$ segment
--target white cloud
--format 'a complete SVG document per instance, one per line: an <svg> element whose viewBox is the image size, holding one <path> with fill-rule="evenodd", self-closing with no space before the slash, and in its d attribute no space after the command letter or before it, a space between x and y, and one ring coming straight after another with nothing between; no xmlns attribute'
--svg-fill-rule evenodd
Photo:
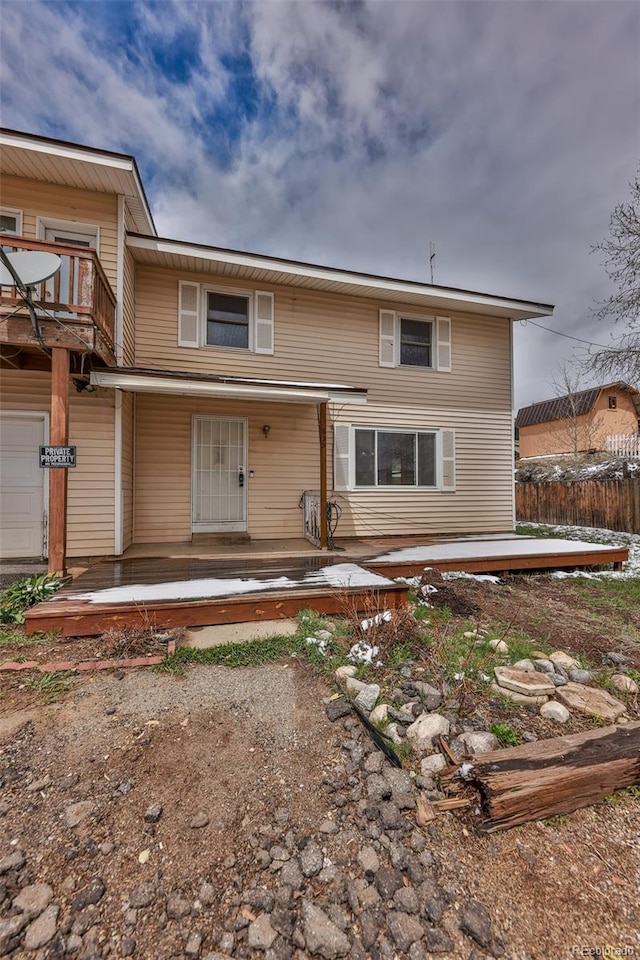
<svg viewBox="0 0 640 960"><path fill-rule="evenodd" d="M249 5L220 2L108 5L108 19L98 19L102 5L15 2L3 6L3 123L136 154L141 164L161 234L396 275L428 278L428 241L437 243L436 282L557 303L556 315L546 325L605 343L610 332L590 319L591 302L608 288L604 269L588 249L606 233L610 211L625 196L640 155L640 68L637 52L640 35L640 6L623 3L494 3L490 2L298 3L265 2ZM575 345L530 326L515 328L518 403L527 403L548 395L554 362L571 357ZM193 41L186 54L184 77L158 70L157 53L177 57L186 36ZM243 87L236 73L240 59L248 75Z"/></svg>

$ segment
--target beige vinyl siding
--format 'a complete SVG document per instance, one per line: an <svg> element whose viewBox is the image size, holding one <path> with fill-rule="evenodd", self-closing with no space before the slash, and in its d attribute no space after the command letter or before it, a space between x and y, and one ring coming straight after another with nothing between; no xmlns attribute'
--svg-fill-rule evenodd
<svg viewBox="0 0 640 960"><path fill-rule="evenodd" d="M122 473L122 501L123 523L123 551L133 543L133 512L134 490L134 411L135 399L134 394L123 392L122 397L122 451L121 455Z"/></svg>
<svg viewBox="0 0 640 960"><path fill-rule="evenodd" d="M439 372L417 367L379 367L378 301L267 286L275 295L275 352L273 357L213 348L190 349L177 347L178 279L195 280L223 288L234 285L198 274L184 274L137 264L136 362L140 366L196 372L343 383L368 389L367 405L332 404L332 422L454 429L456 436L456 492L417 490L372 490L335 493L343 511L337 534L358 536L389 534L505 531L513 528L513 488L510 321L452 313L452 372ZM275 488L292 465L300 471L300 456L293 444L273 466ZM315 450L306 476L295 490L318 486ZM260 534L250 529L251 536L286 536L275 523L259 523ZM185 464L176 484L190 482ZM332 478L332 436L328 445L329 474ZM252 495L253 509L263 489L257 484ZM178 528L185 529L185 502ZM402 303L384 305L402 312ZM136 540L145 527L136 525ZM413 306L406 311L414 316L419 312Z"/></svg>
<svg viewBox="0 0 640 960"><path fill-rule="evenodd" d="M114 292L116 288L117 262L117 197L114 195L56 185L15 177L2 177L2 204L23 211L22 233L27 238L37 238L36 219L41 218L91 224L99 227L99 253L100 261Z"/></svg>
<svg viewBox="0 0 640 960"><path fill-rule="evenodd" d="M70 418L69 444L77 446L77 468L69 469L67 549L69 557L114 554L114 400L112 391L100 390L93 394L70 392ZM4 369L0 384L0 409L50 412L50 373L35 371L15 371Z"/></svg>
<svg viewBox="0 0 640 960"><path fill-rule="evenodd" d="M334 410L334 422L375 426L422 429L437 428L454 430L456 443L456 490L452 492L407 488L384 488L335 492L331 494L343 510L336 535L351 536L500 532L513 529L513 465L511 439L512 418L510 413L489 413L481 410L421 409L376 404L363 407L342 407L339 412ZM331 462L328 477L333 476Z"/></svg>
<svg viewBox="0 0 640 960"><path fill-rule="evenodd" d="M125 246L124 254L123 301L123 361L125 366L135 366L135 304L136 300L135 281L135 274L136 266L130 250Z"/></svg>
<svg viewBox="0 0 640 960"><path fill-rule="evenodd" d="M309 405L201 400L182 397L140 394L136 398L135 482L135 543L148 543L188 541L191 537L191 464L192 418L194 414L248 419L248 458L246 468L248 531L252 539L301 537L302 531L302 513L298 504L303 490L319 487L319 447L316 406ZM267 440L262 430L264 423L272 427Z"/></svg>
<svg viewBox="0 0 640 960"><path fill-rule="evenodd" d="M177 346L178 279L203 282L202 274L183 274L137 264L136 281L136 364L141 366L208 373L337 382L368 388L370 402L431 405L440 408L482 407L487 410L511 410L509 321L451 313L453 372L439 372L417 367L379 367L378 301L330 295L281 287L264 287L275 294L275 352L273 356L258 355L245 351L206 347L194 350ZM206 283L222 288L234 285L205 276ZM400 303L388 307L403 310ZM417 314L415 306L408 312Z"/></svg>

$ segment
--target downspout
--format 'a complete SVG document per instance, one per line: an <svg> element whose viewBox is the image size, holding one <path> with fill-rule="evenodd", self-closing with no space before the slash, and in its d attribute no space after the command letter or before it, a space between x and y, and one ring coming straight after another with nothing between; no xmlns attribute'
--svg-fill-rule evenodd
<svg viewBox="0 0 640 960"><path fill-rule="evenodd" d="M115 555L121 555L123 551L123 506L122 483L122 408L123 400L121 390L115 390L114 426L114 551ZM124 196L118 194L116 298L116 323L115 338L116 362L118 366L122 366L124 354L123 343L124 329L123 303L124 293L124 244L125 240L124 217Z"/></svg>

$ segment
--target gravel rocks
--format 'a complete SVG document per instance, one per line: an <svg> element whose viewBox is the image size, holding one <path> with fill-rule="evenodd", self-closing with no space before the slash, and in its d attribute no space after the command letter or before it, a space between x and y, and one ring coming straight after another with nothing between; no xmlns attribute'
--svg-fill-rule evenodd
<svg viewBox="0 0 640 960"><path fill-rule="evenodd" d="M148 807L144 814L144 820L146 823L155 824L161 819L163 807L160 803L154 803Z"/></svg>
<svg viewBox="0 0 640 960"><path fill-rule="evenodd" d="M488 948L491 943L491 920L485 907L479 901L471 900L464 906L460 920L460 928L479 945L484 948Z"/></svg>
<svg viewBox="0 0 640 960"><path fill-rule="evenodd" d="M347 955L350 949L350 943L347 937L330 919L324 911L315 905L305 900L302 904L301 911L302 927L307 950L312 954L319 954L327 960L335 960L335 958Z"/></svg>
<svg viewBox="0 0 640 960"><path fill-rule="evenodd" d="M406 734L408 739L416 750L420 752L432 752L435 739L441 735L448 736L450 729L450 723L446 718L438 714L427 714L418 718L412 725L408 727Z"/></svg>

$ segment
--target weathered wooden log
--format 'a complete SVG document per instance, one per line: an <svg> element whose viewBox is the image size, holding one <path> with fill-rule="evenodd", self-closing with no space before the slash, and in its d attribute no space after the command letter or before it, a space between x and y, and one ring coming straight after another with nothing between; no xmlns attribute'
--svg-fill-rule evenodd
<svg viewBox="0 0 640 960"><path fill-rule="evenodd" d="M531 821L567 813L599 801L617 789L640 784L640 721L582 733L560 737L484 754L474 763L467 780L480 791L482 809L487 818L479 826L480 832L491 833Z"/></svg>

